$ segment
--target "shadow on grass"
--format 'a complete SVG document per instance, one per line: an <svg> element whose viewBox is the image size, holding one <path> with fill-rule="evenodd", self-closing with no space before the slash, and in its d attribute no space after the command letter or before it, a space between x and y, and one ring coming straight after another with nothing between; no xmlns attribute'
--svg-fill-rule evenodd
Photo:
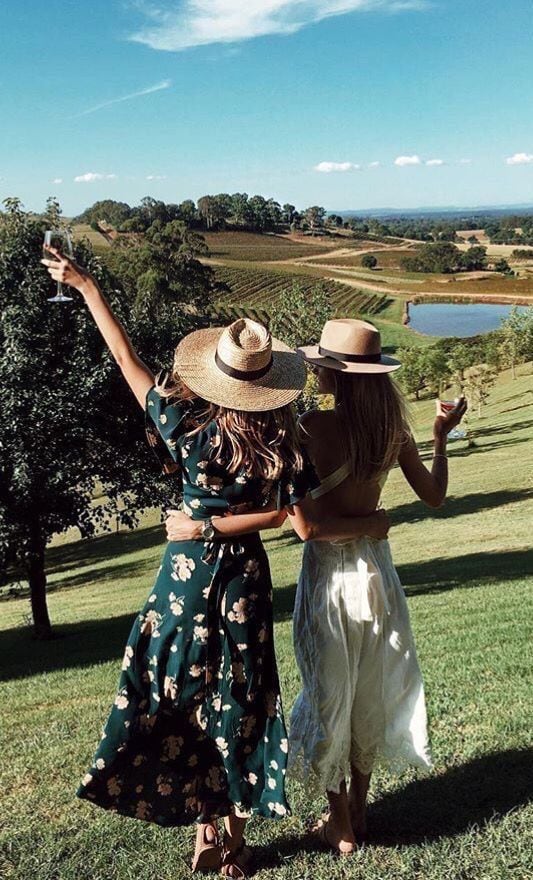
<svg viewBox="0 0 533 880"><path fill-rule="evenodd" d="M394 847L416 845L454 837L482 827L487 822L500 819L518 808L526 805L532 800L533 792L531 769L533 750L519 749L486 754L460 766L451 768L440 774L417 780L382 796L369 806L369 844ZM298 855L315 852L318 847L315 837L309 834L278 839L274 845L254 847L260 869L279 867Z"/></svg>
<svg viewBox="0 0 533 880"><path fill-rule="evenodd" d="M372 842L384 845L410 844L456 836L496 818L505 816L516 808L527 804L533 799L533 778L531 772L533 760L533 749L516 749L487 754L437 775L413 781L405 787L386 794L370 806L369 815Z"/></svg>
<svg viewBox="0 0 533 880"><path fill-rule="evenodd" d="M92 565L132 553L136 553L162 546L166 543L165 533L163 525L149 527L103 535L47 549L46 558L46 566L48 574L58 573L75 567Z"/></svg>
<svg viewBox="0 0 533 880"><path fill-rule="evenodd" d="M126 641L137 612L132 613L97 621L84 621L77 623L54 626L55 639L47 642L34 641L29 626L0 632L0 680L19 679L57 670L88 666L121 659Z"/></svg>
<svg viewBox="0 0 533 880"><path fill-rule="evenodd" d="M513 422L505 426L495 425L490 425L488 421L486 425L478 423L474 426L470 427L469 431L471 438L475 441L481 441L485 438L500 437L507 434L513 434L518 431L522 431L529 430L533 425L533 420L530 419L519 422ZM448 451L451 458L477 450L485 450L513 444L523 442L529 437L512 440L498 440L488 443L483 443L480 447L466 448L457 448L453 442L449 448ZM421 440L417 442L417 446L420 452L429 451L433 450L433 440Z"/></svg>
<svg viewBox="0 0 533 880"><path fill-rule="evenodd" d="M398 565L397 570L407 595L433 593L439 593L453 589L480 586L485 582L523 579L533 573L533 550L514 550L512 551L492 552L467 554L455 557L436 558L423 562Z"/></svg>
<svg viewBox="0 0 533 880"><path fill-rule="evenodd" d="M405 523L412 523L420 520L447 519L462 515L475 513L486 510L533 499L533 489L520 489L518 490L501 490L484 493L474 493L462 496L448 496L442 508L433 509L429 508L420 501L416 501L394 507L389 512L393 525Z"/></svg>

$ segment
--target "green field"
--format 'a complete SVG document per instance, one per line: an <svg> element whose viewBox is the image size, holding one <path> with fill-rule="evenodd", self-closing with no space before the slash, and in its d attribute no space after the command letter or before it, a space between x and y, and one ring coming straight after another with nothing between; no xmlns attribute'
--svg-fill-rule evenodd
<svg viewBox="0 0 533 880"><path fill-rule="evenodd" d="M390 268L400 268L402 259L413 256L415 249L390 249L376 250L368 249L364 251L365 255L373 255L378 261L378 268L374 272L379 283L379 268L383 267ZM316 257L309 261L311 265L316 263L321 265L330 266L337 266L349 268L354 267L361 267L361 262L363 258L363 253L348 255Z"/></svg>
<svg viewBox="0 0 533 880"><path fill-rule="evenodd" d="M86 238L96 250L110 247L110 242L100 233L95 230L88 224L74 224L73 229L74 239L81 239Z"/></svg>
<svg viewBox="0 0 533 880"><path fill-rule="evenodd" d="M311 800L300 785L288 782L294 816L277 823L255 820L249 824L249 842L256 848L258 879L303 880L527 880L533 873L533 811L531 807L531 707L533 560L530 549L533 458L533 364L522 366L515 382L503 375L479 418L469 416L475 446L468 448L463 440L450 445L450 498L441 510L427 510L415 499L397 469L390 476L382 499L393 516L392 549L406 591L426 686L435 769L426 779L411 771L397 778L380 769L372 782L370 816L371 843L347 863L317 849L307 830L309 821L323 810L324 799ZM180 880L189 877L188 861L193 845L193 829L164 831L146 824L109 815L75 799L74 790L90 762L113 695L124 644L132 619L151 587L165 539L154 512L151 525L137 531L51 547L47 566L54 589L49 600L58 638L47 644L33 642L24 624L29 609L25 599L3 601L0 636L3 714L0 801L0 876L5 880ZM286 710L290 709L298 689L298 676L292 655L290 618L302 546L285 530L267 538L275 588L276 642ZM413 407L421 449L428 452L434 401L425 401Z"/></svg>
<svg viewBox="0 0 533 880"><path fill-rule="evenodd" d="M287 236L281 235L238 232L202 232L209 249L211 257L217 259L244 261L273 261L287 259L293 259L316 255L327 249L336 246L334 240L326 246L321 239L305 241L295 241Z"/></svg>

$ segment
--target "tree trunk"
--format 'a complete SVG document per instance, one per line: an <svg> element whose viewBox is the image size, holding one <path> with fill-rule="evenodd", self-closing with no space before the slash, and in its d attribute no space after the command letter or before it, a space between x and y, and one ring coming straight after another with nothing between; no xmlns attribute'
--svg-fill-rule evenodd
<svg viewBox="0 0 533 880"><path fill-rule="evenodd" d="M46 578L44 562L45 558L45 544L38 520L30 523L30 555L28 567L28 575L30 590L30 599L34 632L34 638L41 640L47 640L53 637L52 629L47 606L46 585Z"/></svg>

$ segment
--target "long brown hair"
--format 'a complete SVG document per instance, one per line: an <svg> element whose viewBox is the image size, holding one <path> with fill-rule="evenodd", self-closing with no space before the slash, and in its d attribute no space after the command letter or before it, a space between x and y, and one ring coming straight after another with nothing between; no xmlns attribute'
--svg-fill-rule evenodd
<svg viewBox="0 0 533 880"><path fill-rule="evenodd" d="M347 459L350 463L352 475L360 482L372 479L389 470L396 462L401 446L410 434L409 418L404 397L392 378L386 373L373 374L349 373L333 370L335 383L335 411L339 421L341 437Z"/></svg>
<svg viewBox="0 0 533 880"><path fill-rule="evenodd" d="M294 411L291 404L272 410L259 412L242 411L218 405L193 396L173 370L169 378L169 383L157 381L157 391L171 400L194 400L197 404L191 412L191 428L186 434L191 437L201 432L214 420L217 425L220 443L212 447L210 460L225 468L232 474L242 470L249 476L272 480L279 479L284 473L291 475L302 468L303 460Z"/></svg>

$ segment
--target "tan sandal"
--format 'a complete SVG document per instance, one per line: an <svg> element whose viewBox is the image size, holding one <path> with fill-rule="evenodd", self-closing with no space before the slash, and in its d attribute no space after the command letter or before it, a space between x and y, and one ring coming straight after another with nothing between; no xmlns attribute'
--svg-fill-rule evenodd
<svg viewBox="0 0 533 880"><path fill-rule="evenodd" d="M197 834L195 851L191 866L192 872L198 872L219 871L222 864L222 848L218 832L215 826L208 824L198 827ZM207 829L209 828L214 832L214 837L212 841L207 838Z"/></svg>
<svg viewBox="0 0 533 880"><path fill-rule="evenodd" d="M222 858L221 875L225 877L232 878L232 880L246 880L253 872L253 854L251 849L243 841L240 847L234 851L224 848Z"/></svg>
<svg viewBox="0 0 533 880"><path fill-rule="evenodd" d="M312 831L324 848L328 849L336 855L343 858L352 856L356 850L356 846L352 850L344 851L330 841L327 831L328 821L319 820L315 825Z"/></svg>

